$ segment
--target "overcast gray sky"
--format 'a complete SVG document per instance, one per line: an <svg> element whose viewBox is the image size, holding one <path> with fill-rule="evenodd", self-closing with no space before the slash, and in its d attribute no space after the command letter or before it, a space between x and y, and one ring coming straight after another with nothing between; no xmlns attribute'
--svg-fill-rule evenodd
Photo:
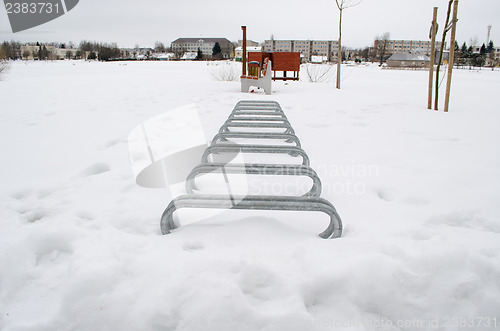
<svg viewBox="0 0 500 331"><path fill-rule="evenodd" d="M80 0L79 4L64 16L40 26L22 32L12 33L4 6L0 10L0 40L37 41L43 42L58 41L62 42L73 41L77 44L83 39L107 42L117 42L120 47L132 47L137 44L142 47L152 47L155 41L160 40L167 46L178 37L225 37L232 41L241 39L241 25L247 25L247 38L261 42L273 35L277 39L337 39L338 29L338 11L333 0L268 0L239 1L229 0L208 1L192 0L146 0L142 1L122 0ZM371 45L376 35L390 31L392 39L427 40L434 5L439 7L438 20L443 27L448 0L364 0L360 5L344 11L343 44L350 47L363 47ZM496 45L500 45L500 0L460 0L457 39L461 45L464 41L469 44L472 38L476 38L480 44L487 41L487 25L492 25L491 38Z"/></svg>

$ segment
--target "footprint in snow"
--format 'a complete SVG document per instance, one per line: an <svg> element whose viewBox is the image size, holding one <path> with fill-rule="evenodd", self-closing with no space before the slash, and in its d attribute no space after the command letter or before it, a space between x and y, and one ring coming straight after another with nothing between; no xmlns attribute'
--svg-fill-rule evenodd
<svg viewBox="0 0 500 331"><path fill-rule="evenodd" d="M124 143L128 142L124 139L120 138L117 138L109 140L108 141L104 143L104 148L108 148L112 147L121 143Z"/></svg>
<svg viewBox="0 0 500 331"><path fill-rule="evenodd" d="M184 251L192 251L201 250L205 248L203 244L201 242L195 241L191 241L193 242L185 242L182 247Z"/></svg>
<svg viewBox="0 0 500 331"><path fill-rule="evenodd" d="M379 190L375 193L377 193L378 197L382 200L389 202L394 200L394 197L392 193L386 190Z"/></svg>
<svg viewBox="0 0 500 331"><path fill-rule="evenodd" d="M109 171L111 169L109 165L105 163L96 163L81 171L78 175L78 177L87 177L100 174Z"/></svg>

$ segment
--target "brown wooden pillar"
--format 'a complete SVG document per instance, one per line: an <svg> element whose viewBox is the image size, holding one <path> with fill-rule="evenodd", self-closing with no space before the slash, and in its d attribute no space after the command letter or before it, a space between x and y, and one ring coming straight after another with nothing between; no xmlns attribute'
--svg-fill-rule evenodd
<svg viewBox="0 0 500 331"><path fill-rule="evenodd" d="M458 7L458 0L454 0L454 4L453 19L452 23L451 34L450 46L449 59L448 70L447 81L446 92L445 97L444 112L448 112L451 86L452 73L453 69L454 61L454 54L455 46L456 30Z"/></svg>
<svg viewBox="0 0 500 331"><path fill-rule="evenodd" d="M437 31L437 19L438 7L434 7L433 12L433 19L431 27L430 35L431 39L430 64L429 65L429 75L428 98L428 109L432 109L432 101L433 81L435 57L435 43Z"/></svg>
<svg viewBox="0 0 500 331"><path fill-rule="evenodd" d="M245 76L246 76L247 72L247 47L246 42L247 44L246 35L246 26L242 26L241 28L243 31L243 44L242 49L243 47L242 62L242 75Z"/></svg>

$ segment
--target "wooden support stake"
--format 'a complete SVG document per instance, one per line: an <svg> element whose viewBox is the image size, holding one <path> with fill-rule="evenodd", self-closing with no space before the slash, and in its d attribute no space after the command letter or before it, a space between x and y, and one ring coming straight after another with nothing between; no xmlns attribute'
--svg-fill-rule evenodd
<svg viewBox="0 0 500 331"><path fill-rule="evenodd" d="M247 52L246 48L247 44L246 35L246 26L242 26L241 28L243 31L243 50L242 59L242 75L245 76L246 76L247 72Z"/></svg>
<svg viewBox="0 0 500 331"><path fill-rule="evenodd" d="M451 32L450 51L449 56L448 73L446 91L445 99L444 112L448 112L449 106L449 102L451 86L452 73L454 62L455 42L456 32L456 28L458 9L458 0L454 0L454 6L452 26Z"/></svg>
<svg viewBox="0 0 500 331"><path fill-rule="evenodd" d="M437 31L437 19L438 7L434 7L433 14L433 19L431 27L431 51L430 55L429 74L428 100L428 109L432 109L432 101L433 79L434 70L435 56L435 42Z"/></svg>
<svg viewBox="0 0 500 331"><path fill-rule="evenodd" d="M339 7L339 29L338 46L337 63L337 67L336 88L340 90L341 70L342 55L341 48L341 44L342 36L341 32L342 26L342 17L343 7Z"/></svg>

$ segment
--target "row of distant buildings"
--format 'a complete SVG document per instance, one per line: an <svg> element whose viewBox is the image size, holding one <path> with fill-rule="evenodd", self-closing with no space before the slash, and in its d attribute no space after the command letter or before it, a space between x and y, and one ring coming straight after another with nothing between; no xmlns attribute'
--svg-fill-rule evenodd
<svg viewBox="0 0 500 331"><path fill-rule="evenodd" d="M247 51L252 52L256 51L271 52L300 52L302 61L307 62L311 61L334 62L338 59L338 40L266 40L262 44L249 40L247 42ZM242 54L242 44L241 39L236 46L225 38L180 38L171 43L171 48L177 58L181 58L185 52L195 53L200 49L205 56L210 56L215 42L219 43L222 49L222 58L241 58ZM403 40L391 40L387 42L386 49L387 54L401 54L408 53L429 55L431 50L431 41ZM377 58L377 50L379 41L376 40L373 47L369 47L365 55L365 59L372 58ZM350 50L344 50L346 58L361 57ZM441 42L436 42L436 50L441 46Z"/></svg>
<svg viewBox="0 0 500 331"><path fill-rule="evenodd" d="M215 59L242 59L242 40L236 44L225 38L179 38L172 42L168 52L157 53L151 48L120 48L121 59L147 59L170 60L174 59L193 60L200 57L200 51L203 58L213 58L213 51L216 44L221 48ZM260 44L254 41L247 40L247 52L300 52L302 62L336 62L338 58L338 40L279 40L269 39ZM379 59L380 43L385 42L385 54L387 59L390 55L405 54L412 54L412 56L403 56L395 57L408 59L412 57L420 59L431 54L431 41L407 40L375 40L374 45L360 52L343 49L344 59L353 60L357 59L374 61ZM72 58L88 58L89 52L82 52L77 49L58 48L53 46L45 46L53 59ZM24 45L21 50L24 59L33 59L37 57L41 49L40 45ZM441 42L436 41L435 46L437 50L441 47ZM500 58L500 47L496 50L496 56ZM474 51L479 52L479 47L474 47Z"/></svg>
<svg viewBox="0 0 500 331"><path fill-rule="evenodd" d="M27 60L31 60L40 58L42 51L50 54L51 58L56 59L73 58L78 57L82 57L86 54L82 54L81 50L77 49L67 48L59 48L52 45L21 45L21 55L23 59Z"/></svg>

